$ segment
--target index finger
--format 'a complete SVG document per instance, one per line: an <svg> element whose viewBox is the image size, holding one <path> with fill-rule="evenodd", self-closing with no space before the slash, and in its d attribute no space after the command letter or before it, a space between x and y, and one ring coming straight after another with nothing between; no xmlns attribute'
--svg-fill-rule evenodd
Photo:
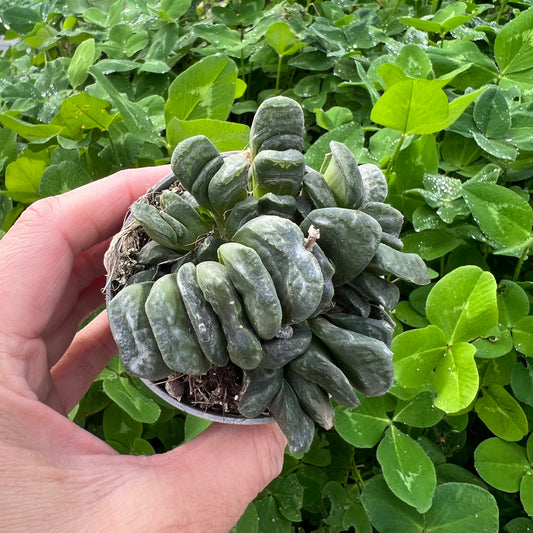
<svg viewBox="0 0 533 533"><path fill-rule="evenodd" d="M44 199L31 206L21 218L20 223L24 224L27 218L38 216L45 219L39 231L48 232L59 232L75 257L82 251L110 237L120 229L124 215L131 204L164 177L171 173L170 165L123 170L117 173L61 195Z"/></svg>

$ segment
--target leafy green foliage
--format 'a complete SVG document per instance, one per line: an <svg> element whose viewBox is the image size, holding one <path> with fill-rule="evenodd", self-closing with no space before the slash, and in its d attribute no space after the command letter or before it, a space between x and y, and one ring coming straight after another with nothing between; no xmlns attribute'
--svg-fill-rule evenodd
<svg viewBox="0 0 533 533"><path fill-rule="evenodd" d="M4 234L28 204L125 168L165 163L178 141L202 132L221 150L242 149L248 142L251 115L265 98L280 92L299 101L306 113L306 163L319 170L333 140L345 143L360 162L380 165L390 186L388 200L406 216L401 235L405 252L417 252L426 260L435 283L419 289L400 279L401 300L394 311L396 334L394 341L396 386L383 398L361 398L359 408L336 407L335 430L317 432L311 450L303 456L287 455L282 475L251 504L233 532L380 532L465 531L521 533L532 529L533 439L530 434L533 412L533 270L528 260L533 242L530 192L533 178L533 9L530 1L486 3L391 0L355 3L320 0L316 2L244 0L210 4L187 0L115 1L26 0L0 10L1 32L11 45L0 58L0 218ZM205 429L206 422L176 413L125 373L115 359L94 383L71 417L123 453L154 453L171 449Z"/></svg>

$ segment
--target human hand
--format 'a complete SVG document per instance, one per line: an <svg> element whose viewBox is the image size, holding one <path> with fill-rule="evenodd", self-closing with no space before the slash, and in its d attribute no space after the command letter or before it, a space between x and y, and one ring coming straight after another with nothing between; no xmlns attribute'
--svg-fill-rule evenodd
<svg viewBox="0 0 533 533"><path fill-rule="evenodd" d="M168 166L124 171L63 195L44 199L29 207L0 242L0 457L0 491L2 495L0 531L15 533L24 531L113 533L142 531L212 533L229 531L249 503L280 471L286 441L277 425L235 426L214 424L194 440L170 452L150 457L120 455L104 442L67 419L65 415L75 406L116 351L104 312L78 332L79 322L103 303L104 268L103 256L111 237L121 228L123 215L131 203L171 171Z"/></svg>

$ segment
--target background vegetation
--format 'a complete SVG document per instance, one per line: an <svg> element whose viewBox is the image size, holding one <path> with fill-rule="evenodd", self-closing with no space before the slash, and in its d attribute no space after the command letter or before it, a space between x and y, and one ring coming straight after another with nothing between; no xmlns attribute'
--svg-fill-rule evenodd
<svg viewBox="0 0 533 533"><path fill-rule="evenodd" d="M389 201L407 216L402 236L406 251L417 251L430 267L433 283L422 289L402 284L402 300L393 313L398 325L394 341L396 384L384 398L362 398L359 409L336 408L335 431L318 430L312 449L303 457L287 454L283 473L251 505L233 532L409 533L421 532L522 533L533 529L533 314L533 269L527 260L533 243L530 193L533 174L533 9L531 0L495 3L416 0L351 1L347 0L283 1L250 0L196 3L189 0L18 0L18 6L0 10L0 34L13 41L0 60L0 220L5 233L30 202L63 192L124 168L165 163L178 141L202 131L222 150L244 148L253 111L264 98L280 92L299 101L305 110L308 133L307 164L319 168L332 138L346 143L361 163L378 163L389 179ZM206 422L171 411L135 380L125 376L116 358L95 382L71 417L123 453L147 454L169 450L204 430Z"/></svg>

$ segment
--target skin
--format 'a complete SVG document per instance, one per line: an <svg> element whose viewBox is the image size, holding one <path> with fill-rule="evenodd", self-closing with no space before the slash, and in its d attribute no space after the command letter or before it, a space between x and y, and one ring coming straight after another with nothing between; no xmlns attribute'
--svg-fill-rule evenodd
<svg viewBox="0 0 533 533"><path fill-rule="evenodd" d="M105 285L103 258L111 237L120 229L124 214L131 203L170 171L168 166L123 171L63 195L47 198L30 206L0 242L0 491L1 497L0 530L13 533L30 531L77 532L133 532L140 531L212 533L229 531L252 500L281 470L286 442L277 425L239 426L215 424L192 441L164 454L149 457L120 455L104 442L68 420L65 415L75 406L117 350L110 332L105 311L79 332L78 326L84 317L105 303L101 288Z"/></svg>

